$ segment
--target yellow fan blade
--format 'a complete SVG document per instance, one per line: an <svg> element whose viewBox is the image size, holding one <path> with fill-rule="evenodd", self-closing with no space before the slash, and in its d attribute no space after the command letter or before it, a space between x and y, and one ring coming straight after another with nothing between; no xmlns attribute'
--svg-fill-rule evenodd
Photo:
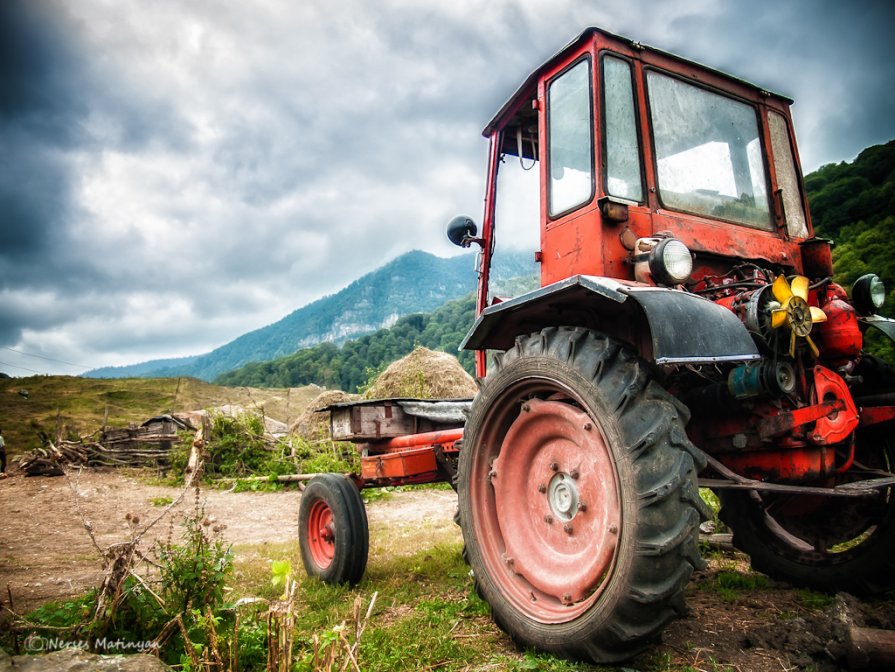
<svg viewBox="0 0 895 672"><path fill-rule="evenodd" d="M827 321L827 316L822 309L814 306L810 306L810 311L812 323L818 323Z"/></svg>
<svg viewBox="0 0 895 672"><path fill-rule="evenodd" d="M792 295L789 285L784 275L780 275L775 280L772 287L772 292L775 298L783 305Z"/></svg>
<svg viewBox="0 0 895 672"><path fill-rule="evenodd" d="M791 286L791 290L794 295L802 299L807 301L808 297L809 281L807 277L803 276L796 276L793 280Z"/></svg>
<svg viewBox="0 0 895 672"><path fill-rule="evenodd" d="M819 357L819 349L810 337L806 335L805 338L811 349L815 357Z"/></svg>
<svg viewBox="0 0 895 672"><path fill-rule="evenodd" d="M772 328L776 329L782 327L787 323L788 315L786 309L779 309L772 312Z"/></svg>

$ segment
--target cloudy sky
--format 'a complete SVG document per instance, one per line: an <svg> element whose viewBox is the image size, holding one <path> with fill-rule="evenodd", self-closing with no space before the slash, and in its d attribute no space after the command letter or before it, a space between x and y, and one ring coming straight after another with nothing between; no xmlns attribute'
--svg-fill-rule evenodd
<svg viewBox="0 0 895 672"><path fill-rule="evenodd" d="M714 66L792 97L804 169L854 158L863 147L895 138L894 14L888 1L766 0L517 0L339 0L152 0L1 0L0 5L0 371L19 377L37 372L77 374L89 368L201 353L275 320L413 248L452 255L443 237L444 222L460 211L480 219L486 146L479 131L525 76L587 25L596 25Z"/></svg>

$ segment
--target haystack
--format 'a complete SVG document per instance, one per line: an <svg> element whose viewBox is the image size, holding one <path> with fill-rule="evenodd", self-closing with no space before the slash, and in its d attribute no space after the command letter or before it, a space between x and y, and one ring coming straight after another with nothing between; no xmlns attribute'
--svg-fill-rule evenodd
<svg viewBox="0 0 895 672"><path fill-rule="evenodd" d="M475 395L477 388L474 380L462 367L456 357L446 353L433 351L419 346L408 355L388 366L366 392L364 396L369 399L400 397L428 399L468 398Z"/></svg>
<svg viewBox="0 0 895 672"><path fill-rule="evenodd" d="M311 442L327 440L331 438L329 413L322 410L333 404L346 402L358 399L360 395L352 395L339 390L323 391L311 401L307 407L298 417L290 429L291 433L296 434L306 440Z"/></svg>

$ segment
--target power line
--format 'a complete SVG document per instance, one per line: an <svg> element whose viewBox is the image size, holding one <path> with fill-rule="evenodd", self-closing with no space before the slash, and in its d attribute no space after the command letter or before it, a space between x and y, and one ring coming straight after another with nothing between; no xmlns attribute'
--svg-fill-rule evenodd
<svg viewBox="0 0 895 672"><path fill-rule="evenodd" d="M0 360L0 365L6 366L23 370L41 375L45 372L34 370L29 368L11 364L1 361Z"/></svg>
<svg viewBox="0 0 895 672"><path fill-rule="evenodd" d="M93 368L86 365L74 363L45 356L26 352L12 348L7 346L3 346L4 349L14 352L18 354L30 357L37 358L49 361L68 365L86 369ZM17 367L21 369L25 367Z"/></svg>

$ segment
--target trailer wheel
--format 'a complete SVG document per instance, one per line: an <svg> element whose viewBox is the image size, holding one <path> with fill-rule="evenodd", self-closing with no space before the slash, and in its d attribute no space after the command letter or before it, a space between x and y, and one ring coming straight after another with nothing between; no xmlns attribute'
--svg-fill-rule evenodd
<svg viewBox="0 0 895 672"><path fill-rule="evenodd" d="M516 346L502 355L472 405L460 458L459 499L463 535L479 592L491 606L493 618L520 645L596 662L614 662L634 656L655 640L666 623L684 610L682 591L694 568L702 565L697 550L699 511L706 512L697 492L695 459L703 466L705 457L689 442L682 427L688 411L652 380L646 365L618 343L586 329L548 328L517 340Z"/></svg>
<svg viewBox="0 0 895 672"><path fill-rule="evenodd" d="M310 480L302 495L300 506L298 526L301 557L308 575L331 584L357 584L363 576L368 558L369 532L364 505L357 487L342 474L321 474Z"/></svg>
<svg viewBox="0 0 895 672"><path fill-rule="evenodd" d="M895 589L895 487L882 490L878 498L850 499L781 494L730 492L722 493L720 517L733 531L733 545L749 555L754 569L776 579L826 592L846 591L858 595L873 595ZM895 471L895 443L891 428L881 427L858 431L854 471L865 470L864 479ZM847 474L840 482L857 479Z"/></svg>

